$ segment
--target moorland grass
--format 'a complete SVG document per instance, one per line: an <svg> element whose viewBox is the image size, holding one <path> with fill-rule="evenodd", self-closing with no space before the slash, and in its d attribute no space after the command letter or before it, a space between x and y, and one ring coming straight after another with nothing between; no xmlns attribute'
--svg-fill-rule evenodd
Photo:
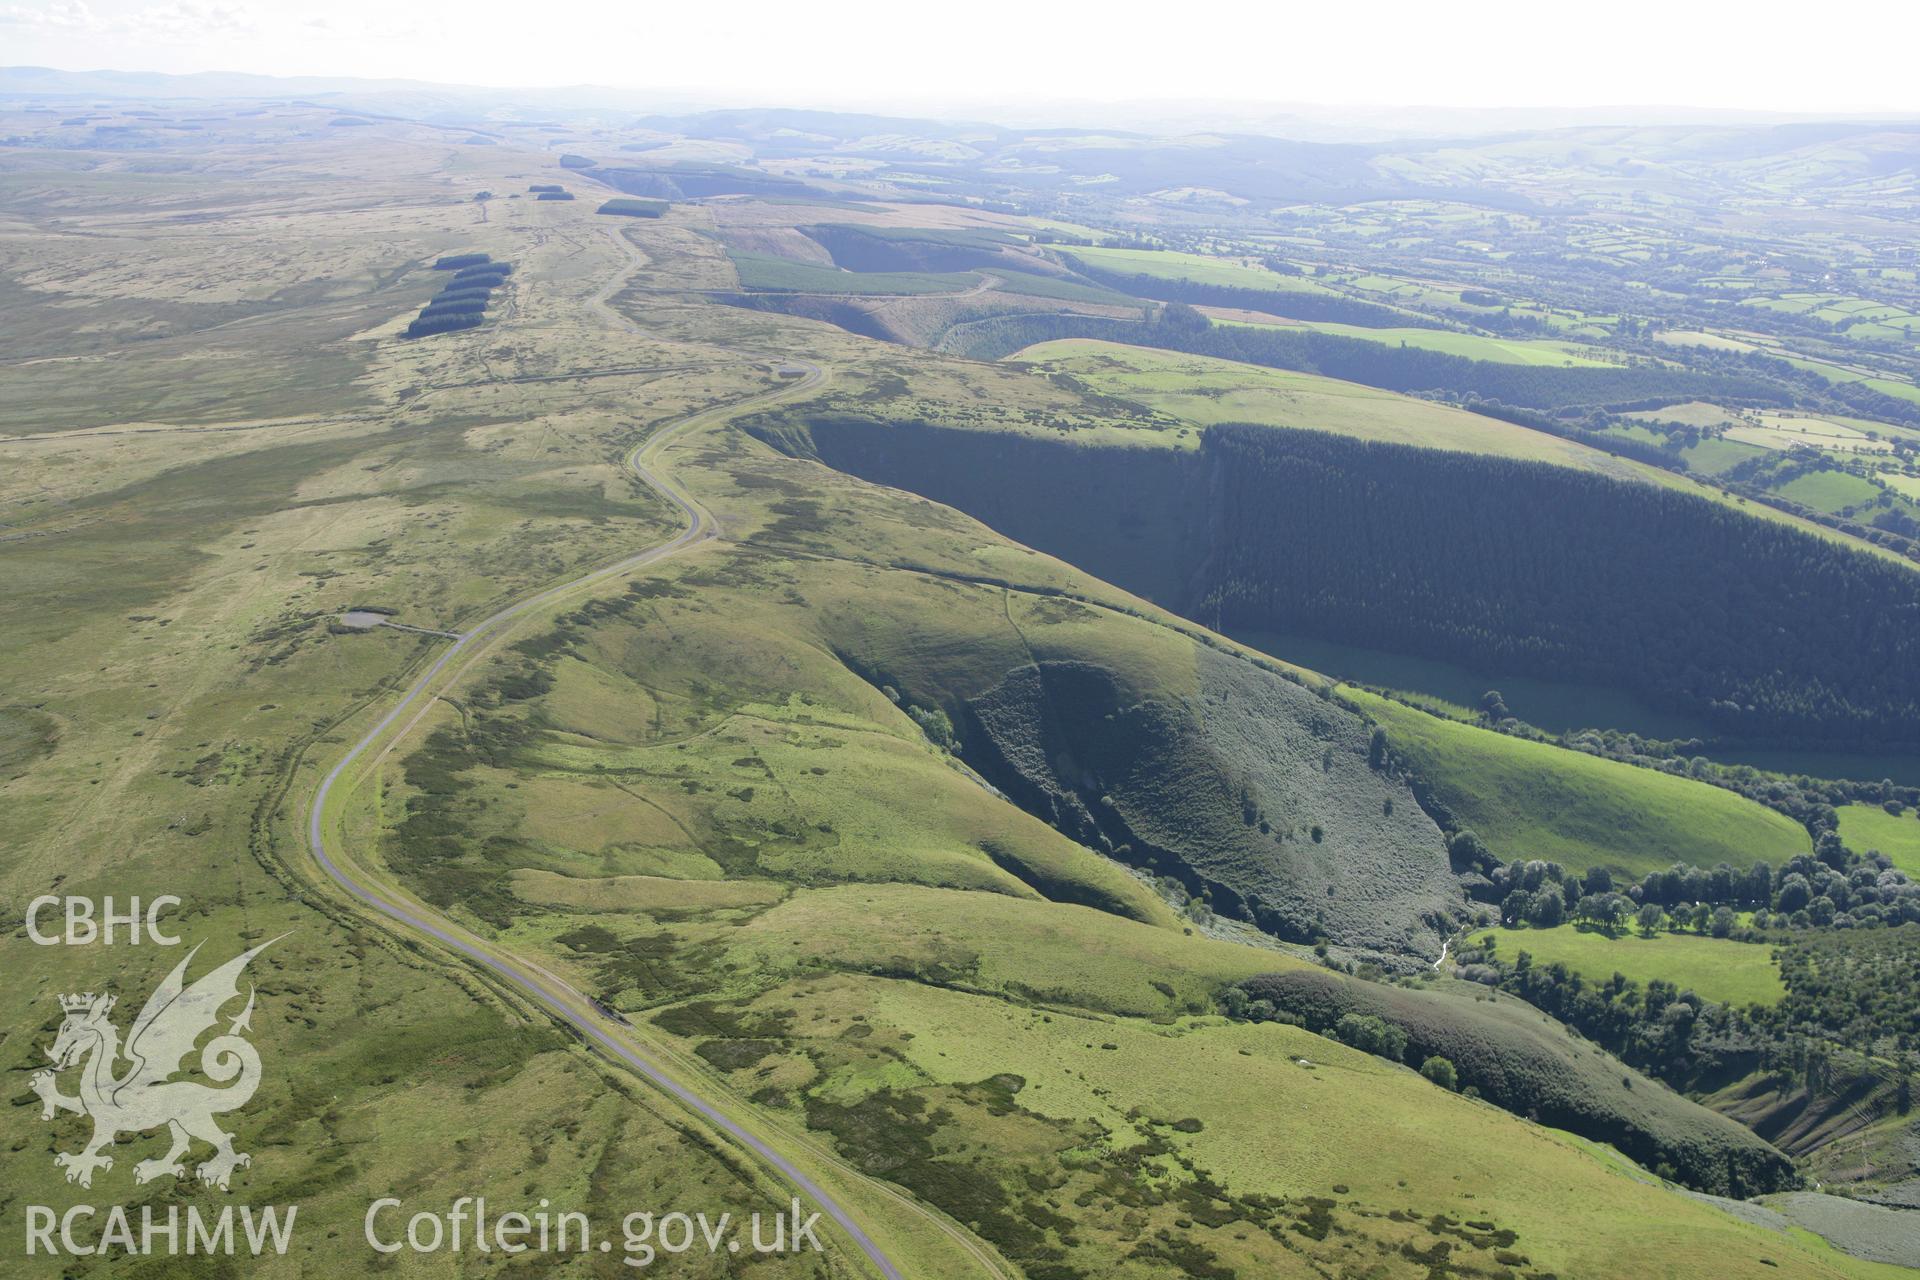
<svg viewBox="0 0 1920 1280"><path fill-rule="evenodd" d="M845 809L849 857L870 849L888 807L959 845L982 815L1018 822L822 641L861 629L874 578L918 581L900 605L918 624L869 647L959 682L972 677L971 632L952 619L1001 611L1000 651L1026 633L1065 649L1087 618L1044 622L989 587L857 562L902 560L1127 602L1120 594L932 506L753 452L720 429L689 439L674 459L756 554L734 564L695 552L671 623L644 594L627 621L589 630L540 703L522 652L448 692L428 730L534 718L550 761L504 732L454 817L508 841L475 847L476 860L535 861L507 879L536 959L646 1002L659 975L708 1002L770 976L747 1037L808 1052L701 1056L734 1067L730 1109L792 1123L816 1077L879 1141L824 1107L813 1141L843 1141L858 1170L827 1174L912 1276L964 1273L950 1240L901 1251L900 1207L867 1179L906 1179L952 1152L949 1177L909 1183L965 1227L1014 1248L1038 1223L1066 1222L1088 1274L1207 1272L1202 1242L1245 1276L1303 1269L1266 1231L1279 1220L1319 1267L1335 1269L1353 1240L1390 1258L1456 1244L1469 1222L1496 1217L1535 1271L1823 1276L1866 1273L1619 1172L1614 1160L1302 1031L1179 1017L1223 977L1285 961L1032 896L859 883L793 890L822 864L782 866L795 900L751 925L771 878L617 877L641 821L605 792L626 785L632 808L686 804L716 857L833 839L792 825L815 804ZM273 1074L235 1127L259 1157L245 1189L301 1201L301 1269L324 1270L361 1223L368 1187L405 1187L423 1206L478 1192L514 1204L537 1192L611 1223L638 1204L744 1212L785 1196L691 1114L603 1069L459 969L346 916L301 880L301 802L317 772L437 642L392 632L336 637L325 620L353 601L447 627L673 532L663 504L620 474L615 460L663 419L758 388L739 342L853 367L881 358L816 326L693 305L642 313L642 335L607 324L587 302L623 257L599 237L529 248L533 202L497 202L487 227L417 200L441 153L371 141L354 159L379 179L351 184L372 278L470 245L529 254L529 317L489 344L364 342L350 366L284 365L277 343L309 342L317 327L234 326L228 384L276 413L322 415L362 373L376 419L300 423L295 443L226 436L74 441L51 463L0 470L12 498L53 483L62 501L6 559L10 618L44 640L0 655L10 687L60 713L51 751L39 725L10 728L9 763L28 762L0 811L10 895L40 891L56 868L73 892L191 886L194 938L289 937L272 961L254 1026ZM251 256L224 218L191 273L210 282L242 259L325 261L344 186L329 172L307 181L278 146L254 158L282 211ZM182 380L161 343L62 378L60 396L25 397L39 428L132 418ZM130 950L108 975L84 949L33 948L0 1003L16 1029L45 1017L44 991L157 982L173 955ZM9 1190L50 1203L67 1194L33 1107L13 1107L0 1160ZM653 329L716 358L696 372L631 382L544 384L521 376L658 360ZM1231 1219L1147 1133L1247 1193L1293 1196L1286 1210L1238 1203ZM411 796L365 786L341 806L356 852ZM899 955L981 954L981 994L954 990L941 967L888 969ZM664 277L690 257L669 223L621 224ZM460 156L499 188L540 157L505 146ZM361 290L340 324L356 331L392 323L392 297ZM216 213L233 206L221 165L182 183ZM850 776L808 798L836 751ZM1177 684L1173 657L1132 667ZM1093 1006L1073 1013L1038 1003L1046 992ZM827 737L890 739L874 748L824 746ZM1057 834L1031 842L1080 863ZM834 977L839 959L878 971ZM78 1119L52 1132L70 1150Z"/></svg>
<svg viewBox="0 0 1920 1280"><path fill-rule="evenodd" d="M1831 1265L1823 1249L1804 1256L1795 1244L1659 1187L1615 1153L1439 1089L1415 1073L1293 1027L1184 1020L1168 1027L1050 1015L984 997L913 984L863 979L861 1007L878 1035L896 1029L913 1032L900 1053L933 1083L979 1080L1006 1073L1022 1081L1018 1105L1058 1119L1095 1119L1125 1147L1146 1129L1228 1187L1284 1197L1318 1196L1346 1231L1367 1232L1374 1227L1346 1216L1357 1208L1390 1205L1420 1222L1438 1212L1516 1232L1510 1254L1561 1275L1766 1274ZM1312 1229L1298 1234L1299 1249L1314 1249Z"/></svg>

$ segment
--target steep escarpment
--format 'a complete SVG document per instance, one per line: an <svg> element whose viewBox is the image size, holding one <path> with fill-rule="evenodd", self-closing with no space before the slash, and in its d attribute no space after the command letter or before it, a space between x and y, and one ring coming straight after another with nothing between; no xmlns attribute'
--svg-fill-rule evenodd
<svg viewBox="0 0 1920 1280"><path fill-rule="evenodd" d="M1837 543L1687 492L1540 463L1242 424L1210 428L1197 451L1097 447L1024 435L835 416L789 428L784 441L841 470L956 506L1008 535L1215 627L1305 634L1463 664L1621 689L1650 704L1703 717L1733 738L1842 745L1906 745L1920 727L1920 573Z"/></svg>
<svg viewBox="0 0 1920 1280"><path fill-rule="evenodd" d="M1369 764L1369 731L1362 719L1296 684L1230 655L1196 649L1197 699L1131 701L1109 670L1091 663L1051 661L1020 668L966 705L968 757L1003 790L1068 834L1142 868L1177 877L1226 915L1247 919L1279 937L1305 942L1321 938L1386 953L1433 955L1464 906L1437 828L1403 784Z"/></svg>

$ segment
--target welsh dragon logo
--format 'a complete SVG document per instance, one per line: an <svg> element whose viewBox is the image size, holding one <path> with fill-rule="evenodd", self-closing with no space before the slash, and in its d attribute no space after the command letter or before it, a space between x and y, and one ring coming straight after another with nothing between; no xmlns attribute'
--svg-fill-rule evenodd
<svg viewBox="0 0 1920 1280"><path fill-rule="evenodd" d="M91 1117L94 1133L81 1152L56 1154L55 1164L66 1169L66 1180L89 1188L96 1169L112 1169L113 1157L103 1153L121 1135L168 1127L172 1144L164 1156L139 1161L133 1169L137 1184L163 1176L187 1177L184 1159L195 1139L212 1145L214 1153L195 1170L200 1180L227 1191L233 1170L251 1163L251 1157L234 1149L233 1136L220 1128L214 1117L243 1107L255 1093L262 1075L259 1054L242 1035L249 1031L255 996L250 985L245 1008L199 1052L200 1073L223 1088L174 1078L204 1032L218 1024L221 1007L238 998L240 974L275 939L249 950L187 986L185 974L198 946L185 957L150 996L132 1024L123 1048L119 1031L108 1017L117 1000L111 995L67 995L59 998L66 1015L48 1055L55 1067L33 1074L29 1085L43 1102L42 1119L51 1120L62 1110ZM56 1073L81 1066L78 1096L60 1093Z"/></svg>

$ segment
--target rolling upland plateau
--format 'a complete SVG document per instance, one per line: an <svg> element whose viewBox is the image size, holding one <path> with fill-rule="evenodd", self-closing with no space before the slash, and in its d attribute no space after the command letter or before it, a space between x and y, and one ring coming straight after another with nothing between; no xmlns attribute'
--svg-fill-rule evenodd
<svg viewBox="0 0 1920 1280"><path fill-rule="evenodd" d="M1091 135L778 110L665 116L376 92L231 99L115 96L0 79L0 900L13 915L0 1003L0 1273L25 1276L628 1275L643 1264L699 1276L1025 1280L1852 1278L1913 1276L1920 1197L1920 825L1920 418L1910 223L1911 134L1864 124L1821 140L1730 126L1660 136L1354 144ZM297 1209L281 1247L142 1257L101 1233L109 1204L131 1217ZM407 1222L551 1212L577 1213L592 1241L512 1251L419 1247ZM137 897L182 945L38 945L76 900L105 921ZM197 1047L166 1100L243 1079L218 1121L132 1090ZM1625 209L1606 155L1629 144L1677 158Z"/></svg>

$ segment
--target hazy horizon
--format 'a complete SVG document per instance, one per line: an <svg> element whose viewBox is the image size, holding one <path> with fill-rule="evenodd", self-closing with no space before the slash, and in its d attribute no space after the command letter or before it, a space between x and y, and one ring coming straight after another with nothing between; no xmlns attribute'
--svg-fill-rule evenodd
<svg viewBox="0 0 1920 1280"><path fill-rule="evenodd" d="M429 1L402 9L361 0L326 5L132 0L27 0L0 6L6 63L73 70L377 79L527 91L594 86L703 100L860 106L1166 103L1268 108L1304 105L1353 110L1727 112L1785 116L1907 114L1920 110L1920 84L1903 72L1920 23L1912 5L1870 5L1857 21L1796 29L1790 41L1764 20L1729 26L1712 16L1640 0L1609 9L1603 23L1498 0L1443 11L1394 0L1359 13L1286 13L1234 4L1189 6L1178 25L1079 21L1073 15L991 0L968 7L965 20L861 0L834 5L825 21L801 19L763 0L727 7L641 13L600 0L577 0L537 26L500 0Z"/></svg>

